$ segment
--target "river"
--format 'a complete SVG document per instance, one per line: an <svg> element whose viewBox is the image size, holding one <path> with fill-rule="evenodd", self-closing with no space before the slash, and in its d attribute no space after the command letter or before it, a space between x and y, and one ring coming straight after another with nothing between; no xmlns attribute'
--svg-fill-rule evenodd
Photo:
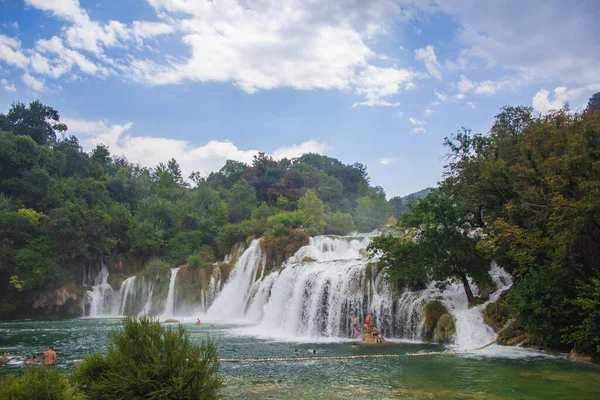
<svg viewBox="0 0 600 400"><path fill-rule="evenodd" d="M480 351L461 351L456 355L429 355L417 357L405 356L414 353L450 350L456 347L405 341L395 341L379 346L361 345L353 348L351 340L328 338L310 341L300 341L296 339L264 339L254 326L210 324L200 327L193 326L193 318L181 319L195 343L211 337L218 345L219 356L224 359L235 358L241 359L294 357L296 347L307 357L306 347L316 348L320 357L378 354L396 354L401 356L393 358L355 359L256 363L222 363L219 372L225 381L223 397L234 399L276 399L283 398L306 399L590 399L600 399L600 366L584 362L570 360L564 355L494 345ZM72 369L77 364L69 361L81 359L85 354L104 351L111 333L119 328L119 318L93 319L81 319L68 320L0 322L0 348L14 358L9 365L0 368L0 375L11 369L23 367L17 362L36 352L40 356L50 343L55 346L62 370Z"/></svg>

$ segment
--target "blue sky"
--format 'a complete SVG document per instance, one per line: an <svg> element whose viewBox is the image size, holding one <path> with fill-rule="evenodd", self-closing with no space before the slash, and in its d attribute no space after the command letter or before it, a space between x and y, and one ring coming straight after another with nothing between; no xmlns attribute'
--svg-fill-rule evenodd
<svg viewBox="0 0 600 400"><path fill-rule="evenodd" d="M382 186L389 196L408 194L439 182L444 165L442 139L464 126L485 133L502 105L527 105L544 114L568 102L573 110L581 109L593 93L600 90L600 8L596 0L583 1L364 0L130 0L126 1L46 0L0 0L0 112L5 112L13 101L27 102L37 99L55 108L87 151L99 143L107 144L113 154L124 154L132 161L151 166L175 156L185 173L217 171L228 158L249 162L258 150L276 157L296 157L305 152L316 152L338 158L345 163L366 163L372 184Z"/></svg>

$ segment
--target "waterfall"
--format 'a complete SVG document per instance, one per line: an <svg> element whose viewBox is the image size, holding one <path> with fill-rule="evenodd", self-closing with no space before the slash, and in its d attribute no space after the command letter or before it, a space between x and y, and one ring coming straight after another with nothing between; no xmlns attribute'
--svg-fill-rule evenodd
<svg viewBox="0 0 600 400"><path fill-rule="evenodd" d="M146 290L147 295L146 300L142 309L137 316L150 315L152 304L152 298L154 287L154 285L150 281Z"/></svg>
<svg viewBox="0 0 600 400"><path fill-rule="evenodd" d="M208 315L219 319L232 320L244 318L246 303L251 294L251 287L261 282L254 280L258 268L264 269L265 257L259 246L260 240L256 238L238 260L226 284L212 305L208 310Z"/></svg>
<svg viewBox="0 0 600 400"><path fill-rule="evenodd" d="M175 311L175 287L176 279L179 268L171 268L171 274L167 298L165 305L164 311L163 312L163 316L173 316Z"/></svg>
<svg viewBox="0 0 600 400"><path fill-rule="evenodd" d="M490 273L497 289L484 304L469 308L462 284L450 284L441 292L432 281L425 290L396 293L375 267L369 267L369 260L364 250L370 242L370 236L366 236L340 237L322 236L311 238L309 244L301 248L279 268L268 274L264 272L264 256L260 249L259 240L255 240L239 259L225 284L207 313L209 318L216 321L229 323L243 320L257 325L251 331L258 334L292 338L305 337L352 337L352 317L359 317L362 321L367 313L373 314L375 324L385 337L415 340L423 340L424 326L424 306L432 300L440 300L455 319L456 335L453 343L461 348L470 348L489 343L496 336L491 328L484 324L482 312L489 301L494 301L513 284L511 276L493 263ZM472 284L474 292L478 291L477 285Z"/></svg>
<svg viewBox="0 0 600 400"><path fill-rule="evenodd" d="M119 294L115 292L108 282L109 271L106 265L103 261L99 272L94 279L92 290L86 291L84 298L84 314L91 317L117 315L118 311L117 305L119 304ZM89 272L86 279L84 273L84 280L89 278Z"/></svg>
<svg viewBox="0 0 600 400"><path fill-rule="evenodd" d="M126 315L126 308L127 302L132 293L132 289L134 286L134 284L136 277L135 275L124 280L121 287L120 292L120 300L119 315Z"/></svg>

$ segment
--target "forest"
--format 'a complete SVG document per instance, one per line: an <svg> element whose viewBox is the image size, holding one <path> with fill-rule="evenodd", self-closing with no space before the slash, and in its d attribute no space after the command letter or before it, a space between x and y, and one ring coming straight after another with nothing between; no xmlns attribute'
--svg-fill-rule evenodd
<svg viewBox="0 0 600 400"><path fill-rule="evenodd" d="M150 168L131 163L122 156L113 156L108 148L100 143L89 153L84 152L76 137L68 134L68 127L60 121L59 113L51 107L35 101L27 105L16 102L6 114L0 114L0 319L24 317L37 313L32 307L40 293L68 284L82 283L86 267L101 260L119 257L138 267L167 269L184 264L197 267L224 257L233 245L250 237L264 237L263 244L273 262L282 262L312 235L327 234L343 235L352 231L371 231L385 224L392 213L392 205L381 187L370 187L366 167L359 163L345 165L336 159L316 154L306 154L297 159L276 161L263 153L256 154L251 165L229 159L218 172L203 177L198 171L184 177L175 158ZM396 197L394 204L402 206L403 200Z"/></svg>
<svg viewBox="0 0 600 400"><path fill-rule="evenodd" d="M389 279L397 284L419 288L428 280L462 282L471 304L480 301L473 293L468 277L481 286L487 283L490 262L495 261L515 277L515 283L500 305L507 315L508 324L500 327L500 339L504 333L525 332L531 345L592 355L597 358L600 354L600 93L596 93L582 112L571 112L568 107L543 115L535 115L530 107L504 107L496 117L488 135L476 134L465 128L445 139L447 153L443 179L439 187L400 217L398 224L403 234L377 237L370 246L370 252L382 254L380 262L384 265Z"/></svg>

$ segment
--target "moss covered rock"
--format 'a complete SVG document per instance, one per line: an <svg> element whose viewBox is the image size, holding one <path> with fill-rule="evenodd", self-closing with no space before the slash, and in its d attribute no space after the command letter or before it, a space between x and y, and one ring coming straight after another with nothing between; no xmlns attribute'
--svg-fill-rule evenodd
<svg viewBox="0 0 600 400"><path fill-rule="evenodd" d="M369 333L363 333L362 340L363 343L370 344L381 344L385 342L383 336L380 336L380 342L378 343L376 339L372 337L373 336Z"/></svg>
<svg viewBox="0 0 600 400"><path fill-rule="evenodd" d="M443 315L448 313L447 309L440 301L436 300L432 300L427 303L424 308L424 315L425 319L424 328L424 340L431 341L435 339L435 331L438 325L438 322Z"/></svg>
<svg viewBox="0 0 600 400"><path fill-rule="evenodd" d="M301 248L309 243L310 236L307 230L303 229L287 229L284 235L268 235L264 236L260 243L261 248L266 255L265 272L269 272L272 268L281 266L284 262Z"/></svg>
<svg viewBox="0 0 600 400"><path fill-rule="evenodd" d="M435 339L439 342L446 343L450 343L456 332L455 324L455 320L453 316L449 313L444 313L439 319L436 326L434 333Z"/></svg>

